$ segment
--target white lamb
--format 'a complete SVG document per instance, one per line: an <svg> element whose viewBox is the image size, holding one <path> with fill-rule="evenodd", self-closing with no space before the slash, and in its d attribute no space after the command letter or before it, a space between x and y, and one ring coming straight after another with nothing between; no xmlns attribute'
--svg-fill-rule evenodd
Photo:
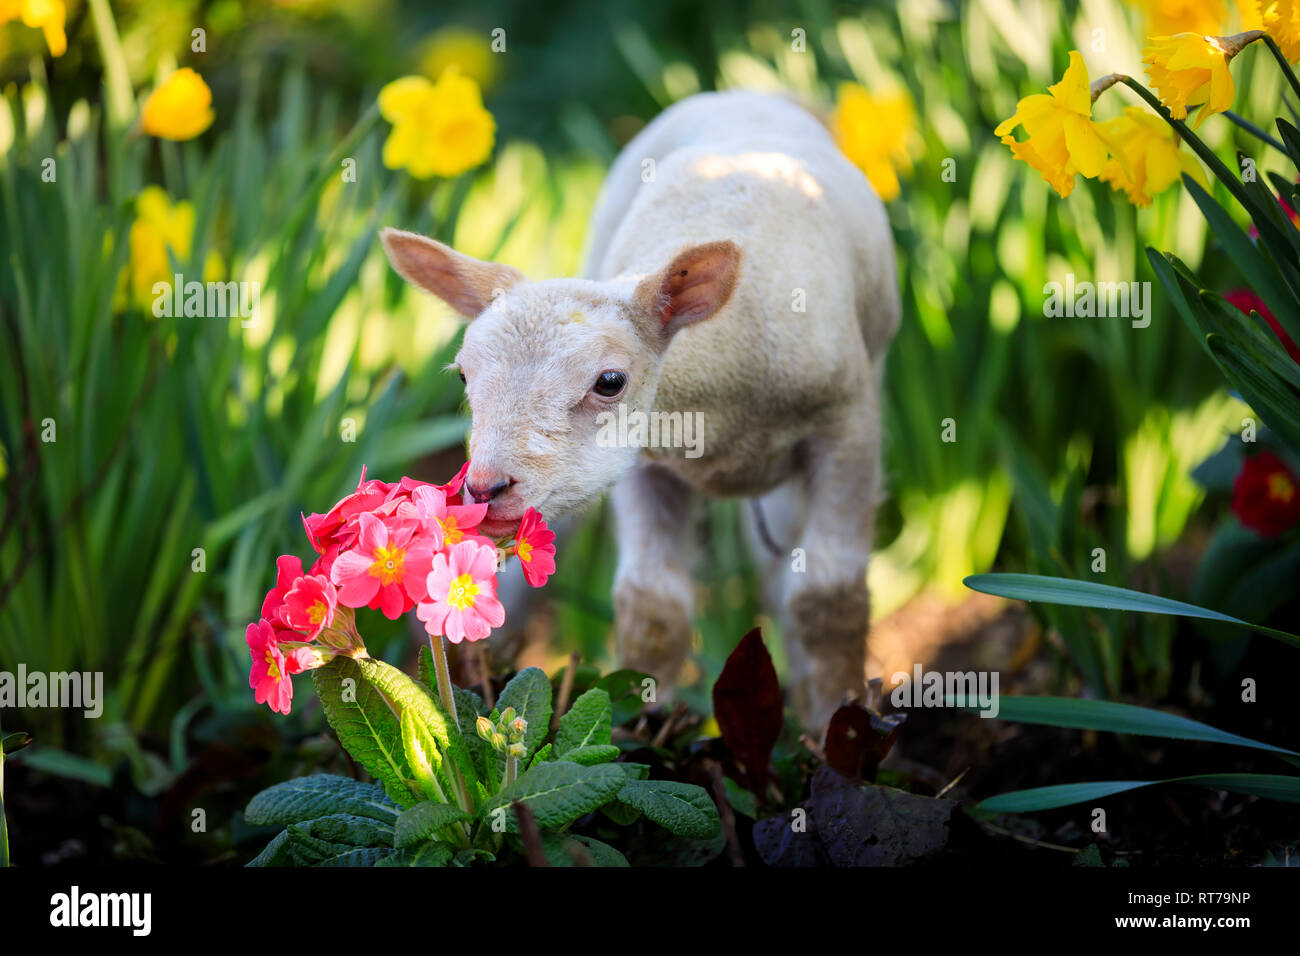
<svg viewBox="0 0 1300 956"><path fill-rule="evenodd" d="M698 94L665 111L627 146L609 172L592 224L586 278L529 281L515 268L470 258L425 237L386 228L381 240L396 271L472 319L456 361L465 379L472 420L467 492L490 505L485 534L508 535L529 505L550 518L586 507L611 487L620 543L614 597L620 663L655 675L666 700L689 653L693 614L688 548L688 509L696 495L752 497L761 503L749 513L768 600L780 614L792 669L795 708L807 727L820 730L846 692L862 690L869 607L866 571L881 483L879 386L885 351L900 321L893 241L882 202L814 116L784 98L745 92ZM672 440L640 448L601 435L621 406L625 418L675 412L700 424L694 452Z"/></svg>

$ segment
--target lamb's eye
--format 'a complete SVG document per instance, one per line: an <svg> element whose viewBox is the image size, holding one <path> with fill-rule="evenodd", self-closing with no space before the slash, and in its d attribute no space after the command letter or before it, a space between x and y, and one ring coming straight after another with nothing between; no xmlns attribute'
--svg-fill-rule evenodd
<svg viewBox="0 0 1300 956"><path fill-rule="evenodd" d="M467 384L467 380L463 369L458 369L458 373L461 380L463 384Z"/></svg>
<svg viewBox="0 0 1300 956"><path fill-rule="evenodd" d="M615 397L623 391L626 385L626 376L623 372L615 371L605 371L599 375L593 387L594 392L603 397Z"/></svg>

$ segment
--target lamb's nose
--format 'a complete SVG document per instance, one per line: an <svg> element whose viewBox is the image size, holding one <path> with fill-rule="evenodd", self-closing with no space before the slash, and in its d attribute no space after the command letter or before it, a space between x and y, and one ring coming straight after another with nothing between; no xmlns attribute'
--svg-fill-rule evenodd
<svg viewBox="0 0 1300 956"><path fill-rule="evenodd" d="M475 488L467 479L464 486L466 492L473 501L480 504L489 502L513 483L509 478L486 489Z"/></svg>

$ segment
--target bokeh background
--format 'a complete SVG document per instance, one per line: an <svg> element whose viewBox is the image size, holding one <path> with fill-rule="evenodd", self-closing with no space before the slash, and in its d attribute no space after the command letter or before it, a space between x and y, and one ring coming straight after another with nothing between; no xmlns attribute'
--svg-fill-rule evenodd
<svg viewBox="0 0 1300 956"><path fill-rule="evenodd" d="M105 672L107 709L97 722L55 710L4 713L38 740L23 757L33 804L18 804L13 841L40 828L41 798L96 810L117 858L221 858L222 836L166 850L139 820L178 809L204 787L231 796L318 764L331 745L305 685L293 716L280 719L252 702L243 634L271 583L277 554L307 554L299 513L327 510L360 476L446 480L461 463L466 422L459 379L445 371L460 325L442 306L410 290L389 270L375 237L382 224L417 230L540 277L576 274L601 177L620 147L664 107L701 89L790 89L831 111L848 83L910 102L891 213L906 314L886 371L887 499L870 572L878 631L871 667L882 677L1001 611L962 588L962 576L995 567L1082 577L1104 547L1107 581L1194 599L1215 587L1197 565L1228 518L1225 484L1192 474L1239 427L1244 410L1159 292L1144 247L1173 250L1215 288L1241 284L1209 243L1203 218L1180 188L1138 210L1102 183L1084 182L1063 202L991 134L1022 97L1058 80L1069 49L1081 49L1095 72L1140 70L1143 11L1118 0L908 0L896 3L779 2L404 3L67 0L67 53L51 58L41 32L13 22L0 29L0 353L0 667ZM1169 620L1057 609L1037 616L1044 690L1160 702L1186 693L1187 668L1176 666ZM478 82L498 130L490 160L455 179L419 180L380 161L388 126L373 115L379 88L404 74L438 77L450 63ZM574 650L596 665L611 666L612 521L602 506L565 543L545 601L522 623L528 661L556 667ZM700 529L699 637L687 699L707 713L709 686L738 637L762 619L735 503L718 504ZM154 318L132 298L133 232L142 219L169 247L167 264L261 284L261 322ZM184 143L130 133L139 97L179 65L194 67L212 88L215 123ZM1095 281L1154 282L1150 327L1135 330L1126 320L1045 318L1043 285L1071 274ZM1282 81L1254 48L1235 62L1239 113L1272 117ZM1214 607L1260 621L1295 597L1258 587L1214 596ZM392 662L410 659L413 634L376 616L366 640ZM1201 633L1195 669L1231 671L1241 643ZM1245 134L1224 122L1203 131L1224 152ZM118 796L111 813L92 794L107 787ZM945 418L956 420L957 442L939 441ZM42 181L42 160L53 157L58 179ZM40 440L44 419L55 420L57 441ZM341 179L343 160L355 159L356 182ZM504 29L505 51L490 49L495 28Z"/></svg>

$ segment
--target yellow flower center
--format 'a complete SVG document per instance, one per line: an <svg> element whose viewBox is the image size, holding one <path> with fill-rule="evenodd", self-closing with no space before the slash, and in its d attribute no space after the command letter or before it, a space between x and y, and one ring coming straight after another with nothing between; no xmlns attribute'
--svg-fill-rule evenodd
<svg viewBox="0 0 1300 956"><path fill-rule="evenodd" d="M391 545L377 547L374 552L374 561L369 570L369 574L379 578L382 585L386 586L402 579L404 572L404 561L405 549Z"/></svg>
<svg viewBox="0 0 1300 956"><path fill-rule="evenodd" d="M524 541L517 544L516 552L521 561L530 562L532 558L532 554L533 546L528 542Z"/></svg>
<svg viewBox="0 0 1300 956"><path fill-rule="evenodd" d="M473 607L475 598L479 591L479 586L469 574L462 574L451 582L448 595L448 602L452 607L462 611Z"/></svg>
<svg viewBox="0 0 1300 956"><path fill-rule="evenodd" d="M323 602L318 601L311 606L308 613L309 621L313 626L319 624L325 617L327 608Z"/></svg>
<svg viewBox="0 0 1300 956"><path fill-rule="evenodd" d="M461 542L464 537L464 532L458 528L456 517L448 515L445 519L438 519L440 525L442 529L445 545L453 545Z"/></svg>
<svg viewBox="0 0 1300 956"><path fill-rule="evenodd" d="M1296 491L1294 484L1287 475L1279 472L1270 475L1268 480L1269 498L1285 504L1291 501Z"/></svg>
<svg viewBox="0 0 1300 956"><path fill-rule="evenodd" d="M276 662L274 653L271 649L267 649L265 656L265 660L267 665L267 674L272 677L278 682L283 679L283 675L280 670Z"/></svg>

